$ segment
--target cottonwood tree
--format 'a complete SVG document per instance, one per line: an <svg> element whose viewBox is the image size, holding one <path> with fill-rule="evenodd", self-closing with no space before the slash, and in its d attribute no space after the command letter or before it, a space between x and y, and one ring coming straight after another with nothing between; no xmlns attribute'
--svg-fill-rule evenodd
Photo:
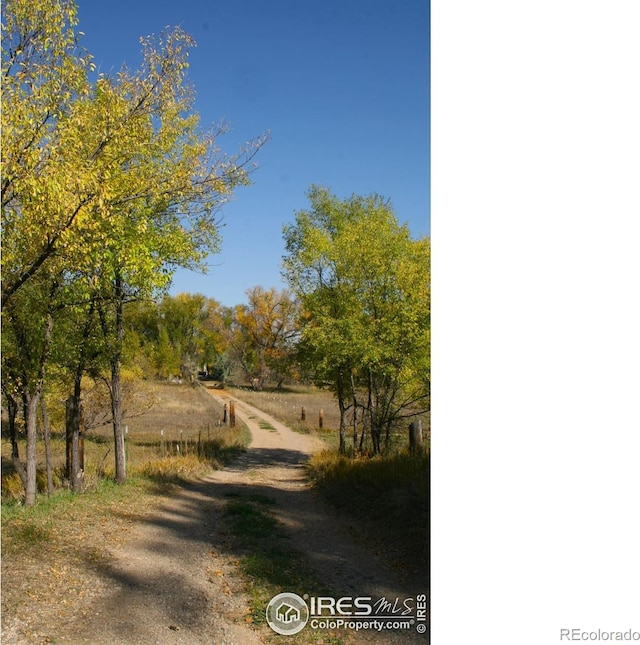
<svg viewBox="0 0 640 645"><path fill-rule="evenodd" d="M199 294L180 293L174 296L165 295L158 301L144 301L132 303L125 309L126 334L130 339L131 350L136 354L138 364L144 364L147 376L165 378L172 374L180 374L185 378L192 379L200 368L209 373L213 372L228 348L219 331L223 326L221 322L223 307L213 299Z"/></svg>
<svg viewBox="0 0 640 645"><path fill-rule="evenodd" d="M2 259L2 277L3 340L7 340L3 354L4 375L13 385L3 388L7 401L18 393L22 400L27 438L27 466L23 479L26 493L25 504L34 504L36 492L36 414L43 392L45 369L51 343L56 291L61 282L61 261L53 256L61 234L75 219L78 204L69 202L65 187L70 179L59 159L59 123L74 101L88 90L86 71L91 67L90 58L78 45L75 27L77 20L75 4L62 0L47 0L37 3L26 0L6 0L2 15L2 58L1 69L2 109L0 115L3 138L0 161L3 248ZM16 444L13 449L18 471L22 474ZM42 267L48 258L53 266Z"/></svg>
<svg viewBox="0 0 640 645"><path fill-rule="evenodd" d="M399 225L388 202L378 195L350 197L341 201L324 188L313 186L308 193L311 209L296 212L295 223L283 228L287 254L284 260L284 274L301 301L303 314L300 346L308 364L313 365L318 383L329 385L336 396L340 412L340 450L345 453L347 413L352 412L355 449L358 436L357 414L364 423L360 441L362 446L365 428L369 428L374 454L383 451L383 432L388 445L391 428L402 419L424 412L429 406L430 246L428 238L413 240L406 225Z"/></svg>
<svg viewBox="0 0 640 645"><path fill-rule="evenodd" d="M12 299L3 313L5 323L2 335L3 379L3 393L8 404L13 463L21 478L25 491L25 505L30 506L35 503L37 491L36 469L37 465L36 449L38 408L41 402L44 388L46 367L52 342L54 301L52 295L56 288L50 281L44 281L41 275L38 280L33 280ZM22 406L26 436L26 468L22 467L19 456L15 424L15 416L18 406Z"/></svg>
<svg viewBox="0 0 640 645"><path fill-rule="evenodd" d="M193 42L187 34L177 29L142 41L143 64L135 73L124 69L114 79L100 78L93 93L78 107L88 113L81 121L87 127L70 143L76 146L82 159L93 159L95 150L103 150L96 160L95 171L104 183L99 198L87 212L92 214L94 253L84 253L88 270L96 277L98 314L110 357L110 386L115 445L116 481L123 482L126 476L120 383L124 326L124 308L127 302L151 296L168 285L176 267L201 268L206 255L219 249L218 210L238 186L249 184L249 163L266 138L251 142L233 157L223 154L217 145L223 129L205 133L200 130L193 104L193 92L186 82L187 56Z"/></svg>
<svg viewBox="0 0 640 645"><path fill-rule="evenodd" d="M100 75L94 83L88 83L86 71L91 65L90 57L77 46L76 9L72 1L45 0L37 5L27 0L8 0L3 13L2 91L4 144L2 148L3 308L8 308L22 290L29 297L29 284L55 277L55 285L73 283L88 316L92 306L99 320L109 364L116 461L116 480L121 483L126 477L120 384L120 371L124 336L123 311L126 303L166 287L176 266L200 267L206 255L219 247L217 211L239 185L248 185L251 160L267 138L261 136L230 157L221 151L217 142L225 127L202 131L194 108L193 93L186 79L188 53L194 42L179 28L141 41L144 61L136 72L123 68L114 78ZM52 317L41 318L42 335L46 333Z"/></svg>
<svg viewBox="0 0 640 645"><path fill-rule="evenodd" d="M159 332L166 335L166 339L171 347L177 363L178 371L183 378L193 381L197 375L198 367L204 363L206 336L204 325L209 313L209 300L201 294L192 294L182 293L172 297L166 297L158 304L159 324Z"/></svg>
<svg viewBox="0 0 640 645"><path fill-rule="evenodd" d="M218 339L217 348L218 355L228 356L230 361L254 388L261 390L268 381L274 381L279 388L290 373L294 362L296 342L299 336L297 322L298 302L287 289L279 291L275 288L265 289L259 285L246 290L247 302L230 307L220 307L212 311L208 324L216 333Z"/></svg>
<svg viewBox="0 0 640 645"><path fill-rule="evenodd" d="M267 290L260 286L255 286L246 291L248 303L235 306L235 333L231 338L247 377L259 391L269 379L274 379L280 388L289 371L292 359L294 343L298 336L298 329L296 324L297 310L297 303L288 290L279 291L273 287Z"/></svg>

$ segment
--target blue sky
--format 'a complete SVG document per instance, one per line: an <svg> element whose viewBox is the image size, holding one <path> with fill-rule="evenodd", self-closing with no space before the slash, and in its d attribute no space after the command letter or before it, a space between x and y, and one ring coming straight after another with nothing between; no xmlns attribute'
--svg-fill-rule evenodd
<svg viewBox="0 0 640 645"><path fill-rule="evenodd" d="M191 52L189 76L196 89L196 106L204 126L225 119L232 127L219 143L230 154L248 140L269 130L272 138L259 154L252 187L240 189L231 203L224 206L223 252L210 258L210 271L204 276L180 270L171 291L201 292L229 306L245 301L245 289L257 285L281 288L280 265L283 253L282 225L293 220L295 211L308 207L306 192L312 183L328 187L339 197L376 192L391 200L399 222L407 222L414 236L430 234L430 151L429 0L293 0L213 2L202 0L112 0L108 2L78 1L80 28L85 34L83 41L101 72L116 72L124 61L132 68L139 62L139 38L177 24L194 37L198 46Z"/></svg>

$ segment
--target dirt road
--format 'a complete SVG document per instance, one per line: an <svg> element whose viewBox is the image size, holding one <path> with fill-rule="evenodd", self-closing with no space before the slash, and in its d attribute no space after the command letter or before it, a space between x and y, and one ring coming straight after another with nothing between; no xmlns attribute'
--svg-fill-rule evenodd
<svg viewBox="0 0 640 645"><path fill-rule="evenodd" d="M341 596L406 597L427 592L412 583L398 580L397 574L354 538L353 527L329 510L305 482L303 464L310 454L323 446L316 438L294 432L273 418L222 391L210 392L227 404L234 400L237 417L248 425L253 437L249 450L230 466L215 472L203 480L181 487L177 495L163 498L161 505L136 525L126 543L113 550L109 559L96 564L96 594L86 610L55 632L55 637L41 642L105 645L249 645L261 643L266 634L244 622L248 604L232 553L224 548L220 519L230 494L248 490L276 501L271 509L290 535L292 545L305 554L318 577ZM363 633L346 634L348 643L427 643L427 638L414 632ZM289 589L301 596L305 590Z"/></svg>

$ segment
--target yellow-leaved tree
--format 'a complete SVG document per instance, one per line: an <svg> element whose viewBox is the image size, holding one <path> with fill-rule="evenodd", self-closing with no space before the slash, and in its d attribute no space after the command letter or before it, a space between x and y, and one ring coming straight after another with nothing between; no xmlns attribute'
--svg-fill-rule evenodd
<svg viewBox="0 0 640 645"><path fill-rule="evenodd" d="M107 360L115 445L116 480L121 483L126 477L120 381L124 329L122 312L126 302L166 288L176 267L201 267L206 255L219 249L218 210L238 186L248 185L253 157L268 138L263 134L230 156L218 147L225 127L201 128L187 76L189 50L195 42L178 28L141 40L143 60L138 70L123 69L113 77L100 74L93 82L87 77L92 68L91 57L78 46L77 11L72 0L7 0L3 14L2 88L4 145L2 149L3 311L12 310L8 320L16 331L29 312L29 294L46 292L50 305L29 327L48 349L57 310L77 317L77 329L100 328ZM40 352L40 365L29 380L30 397L41 397L48 351ZM74 398L80 398L80 379L88 358L80 353L68 364L75 376ZM33 483L28 469L27 504L35 500L35 465ZM35 459L35 438L28 445L27 463ZM17 342L10 342L14 361L20 363ZM35 421L27 420L28 436L35 435Z"/></svg>

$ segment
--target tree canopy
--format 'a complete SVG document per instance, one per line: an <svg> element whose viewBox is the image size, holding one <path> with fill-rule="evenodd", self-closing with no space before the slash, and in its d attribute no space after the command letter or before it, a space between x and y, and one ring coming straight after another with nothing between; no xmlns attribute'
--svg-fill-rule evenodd
<svg viewBox="0 0 640 645"><path fill-rule="evenodd" d="M268 137L262 134L231 155L222 150L219 140L227 129L223 126L202 127L195 109L194 93L188 79L188 55L195 41L178 27L141 40L142 62L136 70L125 66L114 75L96 74L90 54L81 47L76 4L71 0L6 0L2 17L2 119L3 144L1 152L2 202L2 308L9 333L2 364L21 366L6 372L17 380L8 390L33 402L25 414L33 414L41 397L49 354L56 338L55 325L62 321L84 331L79 347L91 340L92 352L101 351L109 365L118 481L125 480L119 384L124 338L124 305L133 299L148 298L167 287L177 266L204 269L204 257L219 250L219 210L239 186L248 185L253 158ZM74 373L75 397L80 397L78 381L87 364L87 352L79 351L73 360L61 361ZM27 419L29 463L35 458L35 419ZM97 328L101 333L101 347L96 351ZM27 347L43 348L27 357ZM28 466L29 476L35 478L35 465Z"/></svg>
<svg viewBox="0 0 640 645"><path fill-rule="evenodd" d="M355 196L341 200L322 187L313 186L308 193L311 208L296 213L295 223L283 228L287 254L284 259L284 273L293 290L300 297L304 320L301 343L308 360L314 367L317 381L330 385L336 395L341 412L341 446L344 450L345 413L351 408L354 421L354 443L358 410L368 423L375 452L381 451L381 434L385 429L387 438L392 425L402 418L418 414L428 408L430 375L429 341L430 331L430 244L428 238L412 240L407 226L398 224L389 202L378 195Z"/></svg>

